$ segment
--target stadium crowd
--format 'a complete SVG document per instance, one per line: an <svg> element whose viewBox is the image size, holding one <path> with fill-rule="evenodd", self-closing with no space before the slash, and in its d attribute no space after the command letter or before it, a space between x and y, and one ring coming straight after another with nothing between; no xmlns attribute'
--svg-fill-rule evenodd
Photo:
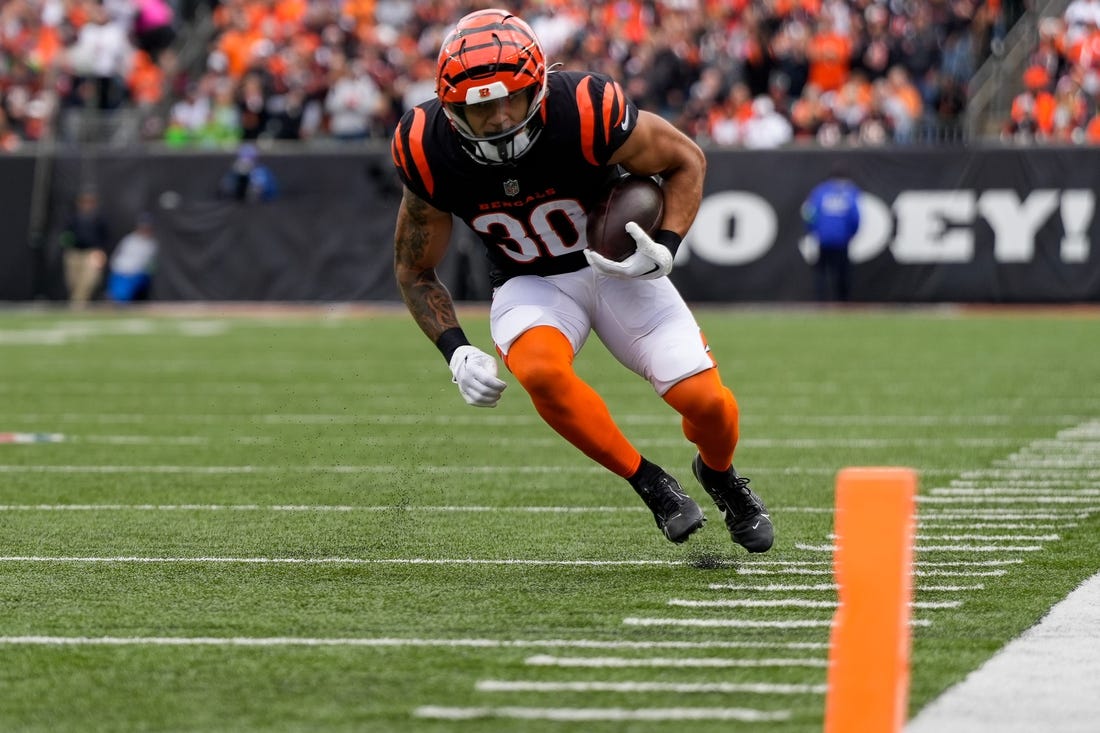
<svg viewBox="0 0 1100 733"><path fill-rule="evenodd" d="M1004 127L1003 136L1006 140L1069 143L1100 144L1100 19L1100 0L1072 0L1062 17L1044 18L1039 25L1038 42L1030 56L1028 65L1023 74L1023 90L1013 98L1010 116Z"/></svg>
<svg viewBox="0 0 1100 733"><path fill-rule="evenodd" d="M140 138L177 145L234 146L242 141L387 139L403 111L434 94L435 53L447 28L470 10L502 4L526 19L540 36L549 59L570 68L596 69L618 78L641 107L661 114L700 142L759 148L795 142L882 144L957 137L967 100L967 82L1005 30L1008 0L589 0L522 0L502 3L464 0L4 0L0 16L0 151L56 133L65 140L58 120L70 110L140 113ZM1074 25L1069 22L1054 64L1041 44L1035 56L1058 86L1072 80L1089 114L1096 110L1095 86L1072 70L1098 59L1090 44L1074 62L1066 45ZM209 33L195 60L182 58L180 39L205 16ZM1075 0L1095 7L1099 0Z"/></svg>

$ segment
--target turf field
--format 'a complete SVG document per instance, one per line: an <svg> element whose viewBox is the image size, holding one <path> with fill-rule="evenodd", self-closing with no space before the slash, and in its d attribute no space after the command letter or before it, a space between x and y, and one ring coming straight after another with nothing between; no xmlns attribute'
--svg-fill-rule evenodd
<svg viewBox="0 0 1100 733"><path fill-rule="evenodd" d="M700 310L699 318L742 409L742 440L735 463L771 507L779 538L771 553L751 557L732 544L711 504L708 525L683 547L666 543L628 484L594 466L541 423L514 379L497 410L464 405L442 360L404 312L328 309L273 313L0 311L0 731L642 731L675 730L808 732L822 729L829 622L836 596L829 570L834 476L844 466L897 465L919 469L920 488L911 708L915 710L974 668L1100 567L1100 327L1096 311ZM591 339L577 366L604 395L628 436L702 500L688 468L695 451L682 437L675 414ZM489 344L484 313L469 312L465 328L482 348Z"/></svg>

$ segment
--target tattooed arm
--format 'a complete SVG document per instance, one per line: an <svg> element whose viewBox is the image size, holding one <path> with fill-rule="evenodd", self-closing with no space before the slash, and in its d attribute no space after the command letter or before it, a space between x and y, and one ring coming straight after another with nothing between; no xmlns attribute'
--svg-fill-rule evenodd
<svg viewBox="0 0 1100 733"><path fill-rule="evenodd" d="M446 287L437 277L435 268L443 258L448 246L452 228L452 214L434 208L406 187L397 215L395 239L395 274L405 304L419 326L432 342L436 343L445 331L459 326L452 299Z"/></svg>
<svg viewBox="0 0 1100 733"><path fill-rule="evenodd" d="M406 305L423 332L431 339L447 361L460 393L467 403L479 407L495 407L507 385L497 377L497 366L493 357L471 345L459 325L450 293L436 275L435 268L443 258L448 246L452 225L451 215L428 204L406 188L398 211L395 239L395 274Z"/></svg>

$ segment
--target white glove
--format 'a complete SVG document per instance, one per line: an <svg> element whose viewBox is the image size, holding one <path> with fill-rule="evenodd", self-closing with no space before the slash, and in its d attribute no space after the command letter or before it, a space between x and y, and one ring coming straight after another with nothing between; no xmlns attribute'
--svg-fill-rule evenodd
<svg viewBox="0 0 1100 733"><path fill-rule="evenodd" d="M635 241L637 245L636 251L625 259L617 262L585 248L584 253L591 267L607 276L625 279L632 278L647 280L667 276L672 270L674 257L668 248L650 238L642 228L634 222L628 222L625 226L626 231Z"/></svg>
<svg viewBox="0 0 1100 733"><path fill-rule="evenodd" d="M495 407L508 383L498 379L496 359L472 345L464 345L457 348L452 355L449 365L453 376L453 382L457 384L461 395L468 404L479 407Z"/></svg>

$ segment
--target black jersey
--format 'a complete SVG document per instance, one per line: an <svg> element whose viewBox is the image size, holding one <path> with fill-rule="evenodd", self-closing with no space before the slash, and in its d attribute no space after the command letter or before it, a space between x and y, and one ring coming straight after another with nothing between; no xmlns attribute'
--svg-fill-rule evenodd
<svg viewBox="0 0 1100 733"><path fill-rule="evenodd" d="M549 73L542 132L530 149L513 163L498 165L479 164L464 149L437 99L430 100L404 113L392 141L392 160L402 180L411 191L436 208L456 215L481 237L493 266L492 280L494 287L519 274L548 275L574 271L588 265L584 257L586 214L617 170L607 162L632 132L639 112L617 83L601 73L560 71Z"/></svg>

